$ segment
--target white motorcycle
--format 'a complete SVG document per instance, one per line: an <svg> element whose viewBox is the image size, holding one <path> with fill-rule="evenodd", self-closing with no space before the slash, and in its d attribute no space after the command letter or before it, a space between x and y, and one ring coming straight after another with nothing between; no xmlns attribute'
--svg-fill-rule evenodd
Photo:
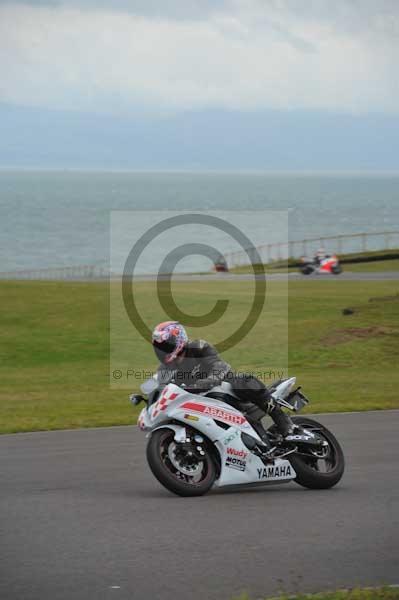
<svg viewBox="0 0 399 600"><path fill-rule="evenodd" d="M338 275L343 272L339 260L336 255L327 255L318 262L314 258L310 258L302 257L301 260L300 272L305 275L316 274L322 275L325 274L330 275L328 274Z"/></svg>
<svg viewBox="0 0 399 600"><path fill-rule="evenodd" d="M145 397L133 394L130 399L135 406L145 400L146 406L139 415L138 424L141 430L148 431L147 460L154 475L162 485L172 492L181 496L200 496L215 487L289 482L293 480L304 487L318 489L333 487L341 478L344 471L344 458L342 450L334 435L325 427L311 418L293 417L293 422L299 426L297 436L294 431L287 441L278 432L274 424L266 432L260 423L260 418L266 414L253 404L239 399L226 381L204 394L193 394L174 383L172 377L170 382L161 386L156 376L140 386ZM271 389L273 402L292 411L299 411L308 401L295 385L296 381L295 377L276 383ZM265 446L263 439L266 435L268 442Z"/></svg>

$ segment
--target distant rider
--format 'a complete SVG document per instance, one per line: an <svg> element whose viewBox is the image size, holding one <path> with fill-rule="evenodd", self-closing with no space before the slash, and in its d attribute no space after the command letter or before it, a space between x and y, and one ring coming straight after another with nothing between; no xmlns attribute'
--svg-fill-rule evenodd
<svg viewBox="0 0 399 600"><path fill-rule="evenodd" d="M329 257L329 255L323 247L322 247L318 249L314 257L314 262L318 265L320 266L321 265L323 260Z"/></svg>
<svg viewBox="0 0 399 600"><path fill-rule="evenodd" d="M160 362L157 373L159 382L168 382L172 371L174 374L174 380L177 385L183 385L189 391L195 393L206 392L218 385L224 380L228 381L232 386L234 393L242 400L251 402L270 415L282 436L287 438L296 428L289 416L272 400L270 392L260 380L252 376L243 374L234 374L229 364L222 359L212 345L203 340L190 341L183 326L178 321L167 321L156 326L152 335L152 341L155 353ZM264 428L261 438L264 439Z"/></svg>

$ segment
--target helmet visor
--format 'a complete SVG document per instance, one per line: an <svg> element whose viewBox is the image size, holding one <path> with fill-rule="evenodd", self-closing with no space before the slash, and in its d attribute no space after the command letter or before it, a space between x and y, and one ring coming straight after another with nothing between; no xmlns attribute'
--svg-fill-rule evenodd
<svg viewBox="0 0 399 600"><path fill-rule="evenodd" d="M160 363L165 364L170 363L177 346L167 342L163 342L159 343L157 342L153 342L154 351Z"/></svg>

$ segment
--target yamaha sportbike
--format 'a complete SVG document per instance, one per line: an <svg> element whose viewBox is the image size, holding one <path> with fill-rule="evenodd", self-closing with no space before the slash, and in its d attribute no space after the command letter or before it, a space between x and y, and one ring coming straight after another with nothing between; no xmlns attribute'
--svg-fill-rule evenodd
<svg viewBox="0 0 399 600"><path fill-rule="evenodd" d="M311 259L304 257L301 260L300 273L307 275L315 273L316 274L330 274L337 275L342 272L342 268L336 255L331 255L324 258L319 262L314 259Z"/></svg>
<svg viewBox="0 0 399 600"><path fill-rule="evenodd" d="M143 395L131 395L131 402L136 405L143 400L146 404L139 415L138 424L140 429L148 432L147 460L151 470L160 483L172 492L181 496L197 496L205 494L213 487L289 482L293 480L304 487L317 489L333 487L341 478L344 471L344 456L340 445L334 436L326 427L310 418L296 417L292 419L296 427L293 433L284 439L274 425L265 430L259 421L266 413L250 402L240 400L226 381L206 393L198 394L191 393L174 382L172 375L169 383L160 385L156 376L141 385ZM272 393L272 402L293 411L299 411L308 401L296 385L295 377L277 383L269 389Z"/></svg>

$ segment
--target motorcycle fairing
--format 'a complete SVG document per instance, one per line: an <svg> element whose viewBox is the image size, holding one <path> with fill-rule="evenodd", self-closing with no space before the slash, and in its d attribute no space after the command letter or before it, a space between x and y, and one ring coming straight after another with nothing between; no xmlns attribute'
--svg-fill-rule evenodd
<svg viewBox="0 0 399 600"><path fill-rule="evenodd" d="M259 436L244 416L232 406L220 400L192 394L173 384L169 384L164 389L157 402L141 411L138 421L140 428L149 430L158 429L163 425L167 427L168 421L181 422L181 427L190 426L213 442L219 453L221 469L220 475L215 485L220 486L287 481L295 478L296 474L289 461L282 459L276 459L273 465L265 465L260 458L251 453L243 443L241 437L241 432L251 436L261 443ZM179 435L174 425L175 435Z"/></svg>
<svg viewBox="0 0 399 600"><path fill-rule="evenodd" d="M329 256L322 260L320 265L319 268L319 272L324 273L330 273L332 272L332 268L337 265L337 260L336 256Z"/></svg>

